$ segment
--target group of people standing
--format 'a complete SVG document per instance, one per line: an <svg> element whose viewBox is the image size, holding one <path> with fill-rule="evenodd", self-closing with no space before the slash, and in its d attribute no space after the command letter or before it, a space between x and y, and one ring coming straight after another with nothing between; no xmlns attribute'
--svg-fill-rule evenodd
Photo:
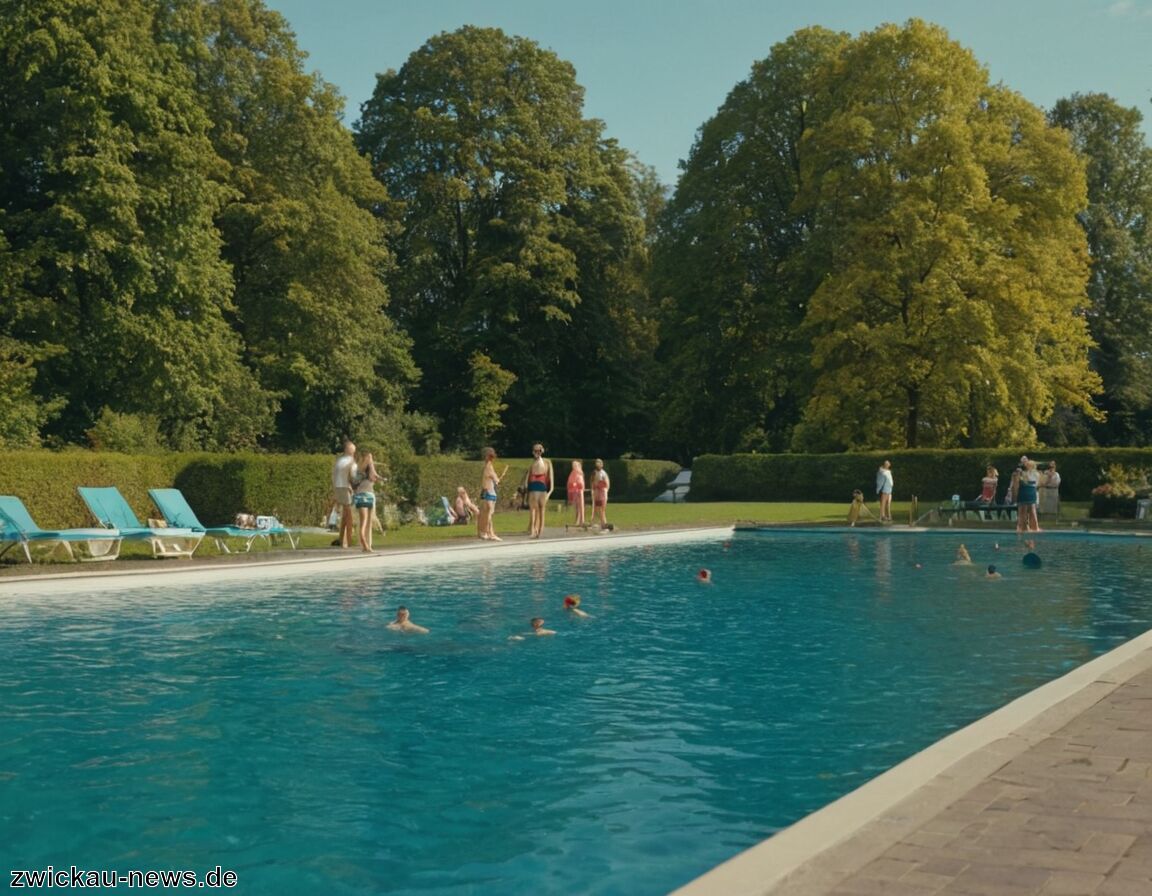
<svg viewBox="0 0 1152 896"><path fill-rule="evenodd" d="M529 512L529 537L539 538L544 528L547 504L556 486L555 472L551 460L544 456L544 446L536 442L532 448L533 459L526 474L523 487ZM480 539L501 541L494 531L493 518L497 496L497 488L508 471L507 464L499 475L495 468L496 450L488 446L483 452L484 464L481 476L480 509L477 515L477 534ZM581 461L573 459L566 485L567 503L575 508L575 525L586 526L584 496L587 486ZM607 527L606 511L610 482L602 460L597 458L591 478L591 489L594 522L599 516L600 526Z"/></svg>
<svg viewBox="0 0 1152 896"><path fill-rule="evenodd" d="M383 478L378 472L371 452L358 453L356 445L350 440L345 440L342 452L335 461L332 472L333 502L339 515L338 537L332 545L348 548L352 542L354 528L358 533L362 552L373 553L373 527L375 520L375 484ZM493 521L499 486L509 470L507 465L497 474L495 463L498 453L490 446L483 451L483 465L478 504L473 502L466 488L459 485L450 516L460 523L476 518L478 537L484 540L502 541L495 533ZM537 443L532 448L533 457L523 485L530 513L529 536L538 539L544 528L547 504L555 488L555 477L552 462L544 456L543 444ZM594 522L598 517L601 527L607 527L606 510L611 482L602 460L596 459L590 485ZM584 494L587 489L581 460L574 460L566 485L567 503L575 508L575 525L586 526Z"/></svg>
<svg viewBox="0 0 1152 896"><path fill-rule="evenodd" d="M1017 532L1039 532L1039 514L1056 515L1059 509L1059 490L1061 478L1055 461L1049 461L1044 471L1039 471L1037 462L1023 455L1013 473L1002 503L1006 507L1015 506L1017 510ZM893 488L893 478L890 461L884 460L876 473L876 493L879 500L879 518L881 522L891 522L891 499ZM978 505L996 505L999 477L997 469L989 464L981 483L981 493L973 504Z"/></svg>
<svg viewBox="0 0 1152 896"><path fill-rule="evenodd" d="M1049 461L1045 470L1041 473L1036 462L1022 455L1019 463L1013 472L1004 501L1006 505L1016 504L1017 510L1017 532L1039 532L1039 514L1055 515L1059 509L1059 488L1061 480L1054 461ZM982 496L987 489L986 483L991 475L995 484L996 470L990 466L983 481L985 485Z"/></svg>
<svg viewBox="0 0 1152 896"><path fill-rule="evenodd" d="M373 527L375 520L375 483L381 480L371 452L357 453L356 445L350 440L345 440L342 453L335 462L332 474L333 498L340 515L337 544L344 549L350 546L356 514L359 518L357 529L362 552L373 553Z"/></svg>

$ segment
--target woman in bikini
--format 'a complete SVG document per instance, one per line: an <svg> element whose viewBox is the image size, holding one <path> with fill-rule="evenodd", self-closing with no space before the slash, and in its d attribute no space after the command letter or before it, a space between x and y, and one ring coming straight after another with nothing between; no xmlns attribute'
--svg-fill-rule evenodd
<svg viewBox="0 0 1152 896"><path fill-rule="evenodd" d="M485 540L502 540L494 533L493 520L494 512L497 499L497 488L500 482L500 478L496 473L494 466L494 460L497 454L493 448L489 447L483 450L484 464L481 482L479 512L477 516L477 525L478 537Z"/></svg>

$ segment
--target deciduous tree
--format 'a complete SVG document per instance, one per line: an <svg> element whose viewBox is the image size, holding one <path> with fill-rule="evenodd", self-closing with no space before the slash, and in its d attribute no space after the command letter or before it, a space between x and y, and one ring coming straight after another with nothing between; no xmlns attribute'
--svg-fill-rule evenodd
<svg viewBox="0 0 1152 896"><path fill-rule="evenodd" d="M118 412L155 414L172 447L244 447L272 429L272 400L241 360L241 344L225 318L232 312L231 279L212 220L228 197L208 134L210 123L193 90L190 74L165 36L169 9L139 0L7 0L0 18L0 44L6 55L0 71L0 220L5 241L0 248L0 331L23 347L24 356L39 358L35 394L47 403L66 396L68 404L47 431L57 439L77 442L105 406Z"/></svg>
<svg viewBox="0 0 1152 896"><path fill-rule="evenodd" d="M1096 414L1090 399L1100 384L1086 363L1090 339L1083 317L1087 254L1076 216L1086 205L1084 171L1064 132L1048 126L1041 111L1004 87L989 85L986 69L938 27L914 20L903 26L887 25L853 40L824 71L804 142L798 209L811 216L812 237L805 245L803 264L817 283L804 321L817 373L794 444L810 449L1019 444L1029 442L1058 403Z"/></svg>
<svg viewBox="0 0 1152 896"><path fill-rule="evenodd" d="M1143 445L1152 440L1152 280L1152 154L1142 131L1142 115L1137 108L1126 108L1103 94L1077 95L1058 101L1049 114L1050 123L1066 129L1086 162L1088 205L1078 216L1087 238L1091 262L1091 275L1088 282L1088 326L1096 345L1091 354L1092 365L1103 381L1103 393L1099 401L1108 418L1103 421L1085 420L1081 413L1062 420L1063 430L1050 430L1051 440L1076 440L1087 426L1094 440L1105 445Z"/></svg>
<svg viewBox="0 0 1152 896"><path fill-rule="evenodd" d="M622 274L643 246L643 230L621 150L602 136L600 122L583 118L583 94L571 65L530 41L492 29L468 27L432 38L397 71L383 73L355 128L361 149L371 158L376 174L403 208L403 229L396 241L397 266L391 279L396 316L410 334L423 376L418 403L442 417L448 442L470 448L463 415L471 388L469 359L478 352L517 378L508 391L502 443L517 446L538 439L564 443L566 451L603 445L604 434L621 428L630 378L644 349L624 308L635 308L635 283ZM589 392L587 368L596 367L598 389Z"/></svg>
<svg viewBox="0 0 1152 896"><path fill-rule="evenodd" d="M687 459L702 451L786 450L803 403L810 362L808 347L796 337L804 316L809 285L793 260L808 233L809 217L793 209L801 174L802 141L815 99L815 76L846 44L848 36L813 27L800 31L776 46L729 95L716 115L702 126L662 220L655 251L654 290L661 303L660 357L668 372L662 382L659 444L668 452Z"/></svg>
<svg viewBox="0 0 1152 896"><path fill-rule="evenodd" d="M385 241L395 230L393 206L340 120L343 101L333 86L304 72L304 58L283 18L256 0L191 0L198 41L187 45L186 58L196 74L196 88L214 123L211 133L214 148L224 162L230 196L216 217L223 241L223 256L231 265L235 281L236 327L245 342L247 358L265 387L281 396L277 441L285 447L327 447L345 434L377 428L379 419L397 420L417 376L407 340L389 317L385 276L394 261Z"/></svg>

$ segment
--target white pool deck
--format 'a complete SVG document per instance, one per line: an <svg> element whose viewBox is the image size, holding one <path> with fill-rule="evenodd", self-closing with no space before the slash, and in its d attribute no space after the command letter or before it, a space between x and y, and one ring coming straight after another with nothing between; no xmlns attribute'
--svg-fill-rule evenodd
<svg viewBox="0 0 1152 896"><path fill-rule="evenodd" d="M1152 896L1152 631L1023 696L913 756L858 789L676 890L674 896L926 896L930 894L982 894L986 896ZM114 591L165 582L270 578L361 569L373 565L438 566L446 563L504 559L726 536L731 528L685 532L611 533L603 536L512 539L497 544L475 541L428 547L383 549L371 555L333 549L267 556L247 555L221 563L158 562L129 570L83 567L45 574L0 577L0 599Z"/></svg>

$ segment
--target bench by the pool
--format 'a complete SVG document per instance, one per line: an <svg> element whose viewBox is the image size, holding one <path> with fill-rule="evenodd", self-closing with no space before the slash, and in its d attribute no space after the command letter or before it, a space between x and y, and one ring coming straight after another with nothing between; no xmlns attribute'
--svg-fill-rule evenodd
<svg viewBox="0 0 1152 896"><path fill-rule="evenodd" d="M238 539L244 542L244 551L248 552L256 539L261 538L270 546L274 537L285 537L294 549L298 543L289 529L279 525L251 528L247 528L230 525L206 527L201 523L180 489L173 488L149 489L149 495L169 526L182 527L203 533L213 538L218 548L224 553L230 553L226 539Z"/></svg>
<svg viewBox="0 0 1152 896"><path fill-rule="evenodd" d="M938 507L936 512L951 525L953 519L958 518L966 521L971 513L978 520L984 521L1003 520L1012 520L1016 518L1017 504L994 504L975 501L968 501L957 504L945 504Z"/></svg>
<svg viewBox="0 0 1152 896"><path fill-rule="evenodd" d="M153 528L142 525L130 506L116 487L78 487L77 491L93 516L104 527L117 529L124 539L134 541L148 541L155 557L191 557L203 538L205 533L185 528Z"/></svg>
<svg viewBox="0 0 1152 896"><path fill-rule="evenodd" d="M80 529L46 530L36 524L21 499L15 496L0 496L0 544L4 545L0 557L13 547L19 546L23 551L29 563L33 563L31 549L34 545L50 547L49 556L62 547L70 559L76 559L72 546L75 544L86 548L86 553L81 553L79 559L94 561L116 559L119 555L121 536L117 529Z"/></svg>

